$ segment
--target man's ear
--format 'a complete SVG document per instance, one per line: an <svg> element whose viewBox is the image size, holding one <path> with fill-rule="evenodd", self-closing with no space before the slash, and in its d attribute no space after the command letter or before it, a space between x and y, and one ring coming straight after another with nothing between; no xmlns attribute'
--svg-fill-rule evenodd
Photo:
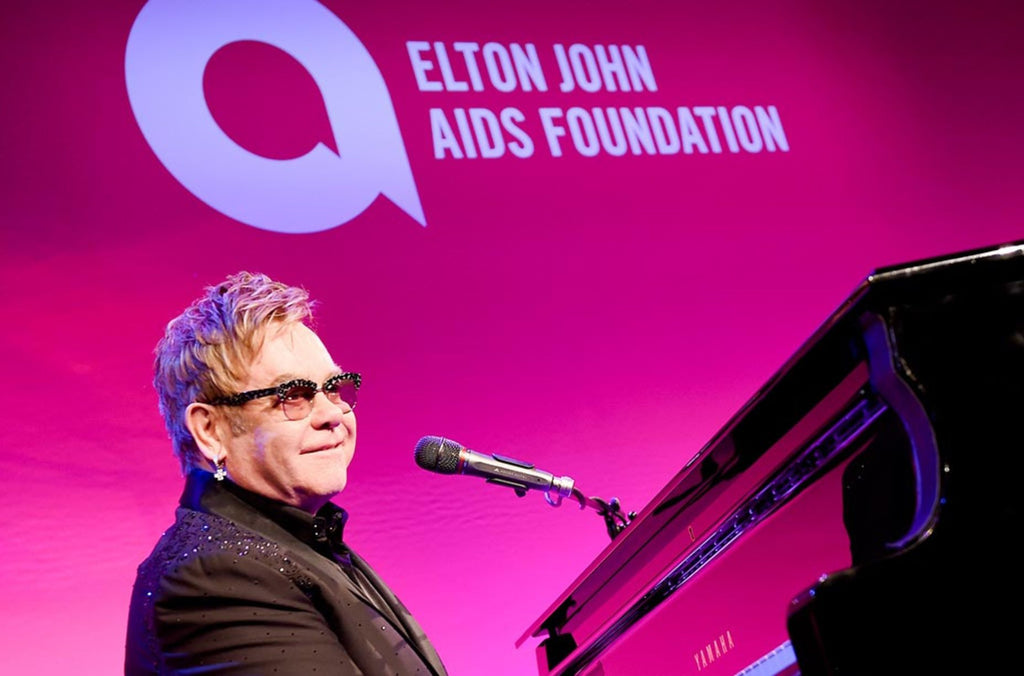
<svg viewBox="0 0 1024 676"><path fill-rule="evenodd" d="M222 426L218 424L218 418L211 405L200 403L192 403L187 408L185 414L186 425L196 443L199 450L213 467L223 461L226 451L222 436L224 432Z"/></svg>

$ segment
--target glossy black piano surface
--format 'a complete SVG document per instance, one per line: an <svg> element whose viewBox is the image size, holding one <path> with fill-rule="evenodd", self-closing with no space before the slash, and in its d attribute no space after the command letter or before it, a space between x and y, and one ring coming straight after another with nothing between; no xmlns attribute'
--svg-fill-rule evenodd
<svg viewBox="0 0 1024 676"><path fill-rule="evenodd" d="M993 673L1017 667L1024 644L1015 636L1022 584L1015 568L1024 459L1024 241L878 269L871 273L789 360L678 473L520 639L537 638L540 674L800 674Z"/></svg>

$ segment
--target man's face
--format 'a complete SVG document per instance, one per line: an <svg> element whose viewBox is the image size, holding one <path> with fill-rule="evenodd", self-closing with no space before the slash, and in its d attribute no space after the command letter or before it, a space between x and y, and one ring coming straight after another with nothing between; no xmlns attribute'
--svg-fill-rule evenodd
<svg viewBox="0 0 1024 676"><path fill-rule="evenodd" d="M353 457L356 443L356 421L354 412L344 403L340 406L330 402L321 391L313 397L311 413L304 419L288 420L276 396L254 399L234 411L228 411L221 422L226 446L225 464L231 479L244 488L271 498L314 512L345 487L347 480L347 468ZM251 365L247 380L240 384L240 391L272 387L289 380L303 378L320 384L340 370L317 335L305 325L292 323L283 325L273 324L268 328L263 346Z"/></svg>

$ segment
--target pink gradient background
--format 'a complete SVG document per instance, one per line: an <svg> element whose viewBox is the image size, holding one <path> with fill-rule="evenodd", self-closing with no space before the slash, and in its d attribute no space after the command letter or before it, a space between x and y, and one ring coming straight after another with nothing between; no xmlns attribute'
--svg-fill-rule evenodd
<svg viewBox="0 0 1024 676"><path fill-rule="evenodd" d="M152 350L166 323L206 286L239 269L257 270L308 288L321 304L319 331L341 365L363 372L359 447L341 503L353 514L347 534L419 618L454 676L535 674L534 644L514 641L609 543L599 516L464 478L427 474L413 464L413 446L423 434L447 435L478 451L519 457L574 479L580 490L639 510L801 344L867 273L876 267L1023 237L1024 8L1017 2L739 2L720 7L698 2L482 3L325 2L364 42L389 88L428 223L424 229L384 198L343 226L309 235L283 235L250 227L216 212L183 188L151 152L128 105L124 73L125 42L142 1L4 3L0 32L3 65L0 283L2 287L0 473L0 638L4 673L111 674L121 671L127 604L135 568L170 521L182 484L150 387ZM429 108L661 105L777 105L790 143L790 152L652 157L549 157L539 129L529 128L538 149L529 159L434 160ZM554 43L645 45L660 89L646 93L419 92L404 48L407 40L534 42L544 53ZM294 157L327 132L315 92L289 60L242 45L208 71L209 101L226 133L256 152Z"/></svg>

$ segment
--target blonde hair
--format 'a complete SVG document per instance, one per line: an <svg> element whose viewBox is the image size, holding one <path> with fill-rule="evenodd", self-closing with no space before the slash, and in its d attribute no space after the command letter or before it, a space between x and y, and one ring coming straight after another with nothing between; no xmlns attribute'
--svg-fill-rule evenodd
<svg viewBox="0 0 1024 676"><path fill-rule="evenodd" d="M187 473L190 467L203 467L204 459L185 423L185 412L190 403L207 401L234 393L244 378L246 370L261 348L265 328L272 323L313 322L313 304L306 290L274 281L264 274L242 271L228 277L222 283L206 287L204 294L168 323L164 335L155 348L154 375L153 383L158 396L159 408L183 473Z"/></svg>

